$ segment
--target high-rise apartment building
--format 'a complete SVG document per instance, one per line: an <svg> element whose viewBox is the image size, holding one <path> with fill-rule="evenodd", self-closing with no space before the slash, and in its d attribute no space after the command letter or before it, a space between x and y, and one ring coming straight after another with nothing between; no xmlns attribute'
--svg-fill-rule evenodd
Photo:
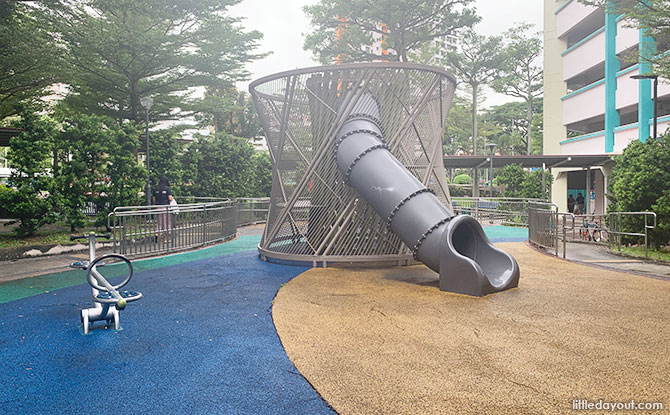
<svg viewBox="0 0 670 415"><path fill-rule="evenodd" d="M544 154L619 154L633 140L646 140L650 137L653 118L652 81L632 79L634 75L651 73L652 69L644 57L656 55L656 42L639 29L628 26L622 16L606 13L604 9L585 5L577 0L544 0ZM552 190L552 199L562 211L566 211L568 193L590 196L585 192L595 190L595 198L588 212L600 213L606 209L605 190L607 186L608 167L600 167L589 171L583 170L554 169L555 183ZM658 90L658 130L661 135L670 125L670 85L661 81Z"/></svg>

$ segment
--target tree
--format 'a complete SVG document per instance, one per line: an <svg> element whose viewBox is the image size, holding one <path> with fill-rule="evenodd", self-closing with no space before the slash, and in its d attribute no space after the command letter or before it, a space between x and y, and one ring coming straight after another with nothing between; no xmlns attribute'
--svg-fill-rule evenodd
<svg viewBox="0 0 670 415"><path fill-rule="evenodd" d="M472 30L468 30L461 33L458 50L447 52L445 65L462 81L470 87L471 95L472 144L473 154L478 154L483 147L478 141L478 104L480 89L491 81L499 72L505 58L500 51L503 40L499 37L487 37L478 35ZM473 196L477 198L479 194L478 177L478 169L474 169L474 177Z"/></svg>
<svg viewBox="0 0 670 415"><path fill-rule="evenodd" d="M494 90L509 96L523 99L527 105L526 124L533 125L534 100L542 95L543 81L543 69L539 60L542 54L542 40L539 32L535 33L529 38L525 34L534 27L529 24L520 24L507 31L504 35L509 42L504 51L506 58L500 74L491 84ZM533 153L533 136L532 129L527 129L526 142L526 149L528 155Z"/></svg>
<svg viewBox="0 0 670 415"><path fill-rule="evenodd" d="M526 104L519 102L510 102L505 104L494 106L485 110L481 117L481 121L483 125L480 135L488 142L492 142L497 145L496 149L500 154L509 155L527 154L528 122L526 108ZM540 109L533 114L533 122L531 128L535 137L540 137L542 133L542 99L540 98L534 101L533 107ZM534 140L532 144L534 153L542 153L542 140Z"/></svg>
<svg viewBox="0 0 670 415"><path fill-rule="evenodd" d="M248 76L242 65L261 56L252 53L262 35L258 31L245 32L239 25L240 19L227 16L227 9L240 0L209 0L191 1L169 0L44 0L42 10L65 51L68 76L66 80L72 90L66 103L82 112L109 116L117 120L143 121L143 114L139 98L149 95L154 97L153 120L169 119L190 100L189 91L196 87L222 88Z"/></svg>
<svg viewBox="0 0 670 415"><path fill-rule="evenodd" d="M198 102L193 106L193 110L197 113L197 118L200 126L213 126L215 134L224 132L238 137L251 138L255 137L261 129L260 121L250 95L243 91L238 91L233 87L222 89L209 88L202 101Z"/></svg>
<svg viewBox="0 0 670 415"><path fill-rule="evenodd" d="M182 159L184 171L183 180L191 196L229 198L252 196L254 177L253 146L245 140L228 135L223 132L213 137L198 136L194 142L189 145Z"/></svg>
<svg viewBox="0 0 670 415"><path fill-rule="evenodd" d="M252 157L253 165L253 182L250 193L250 197L269 197L271 193L272 183L272 171L269 153L265 151L256 151Z"/></svg>
<svg viewBox="0 0 670 415"><path fill-rule="evenodd" d="M501 172L497 175L495 180L497 184L504 187L503 197L529 198L544 198L542 191L542 170L539 169L532 172L525 171L519 164L511 164L504 167ZM549 171L545 171L545 176L546 186L549 187L553 182L553 177Z"/></svg>
<svg viewBox="0 0 670 415"><path fill-rule="evenodd" d="M18 111L20 116L19 120L14 123L14 127L23 129L23 132L11 139L8 158L14 170L11 175L10 182L15 190L5 191L0 194L0 202L6 215L21 222L14 232L20 236L26 236L33 235L42 225L54 222L58 217L58 210L54 205L54 199L52 195L52 180L49 175L50 159L54 146L54 137L56 133L55 123L50 119L35 112L33 108L21 106Z"/></svg>
<svg viewBox="0 0 670 415"><path fill-rule="evenodd" d="M518 164L509 164L504 167L500 173L496 177L497 184L504 187L503 195L506 197L510 197L514 198L523 197L523 184L527 174L525 170Z"/></svg>
<svg viewBox="0 0 670 415"><path fill-rule="evenodd" d="M138 164L134 151L140 144L138 128L131 122L126 122L121 125L108 121L108 125L111 131L111 139L107 144L107 185L97 203L99 225L106 222L107 214L117 207L124 206L134 206L142 204L139 192L144 189L145 183L146 171L144 167Z"/></svg>
<svg viewBox="0 0 670 415"><path fill-rule="evenodd" d="M45 88L56 80L59 62L59 52L45 26L35 15L35 8L27 3L19 2L0 2L0 121L8 116L17 114L20 107L16 104L26 99L33 106L37 105L36 98L46 94Z"/></svg>
<svg viewBox="0 0 670 415"><path fill-rule="evenodd" d="M446 122L443 139L443 145L444 153L450 155L470 154L472 147L472 136L471 105L464 99L456 95L453 99Z"/></svg>
<svg viewBox="0 0 670 415"><path fill-rule="evenodd" d="M82 210L89 204L95 204L105 189L107 156L108 144L114 140L114 134L105 126L103 116L80 115L69 119L63 119L63 131L59 134L56 143L58 168L54 175L55 187L57 194L61 199L62 212L65 220L72 232L86 224L86 218Z"/></svg>
<svg viewBox="0 0 670 415"><path fill-rule="evenodd" d="M482 147L477 145L477 126L478 102L481 87L491 82L498 74L505 61L505 56L500 52L502 45L502 38L497 36L487 37L476 34L473 30L466 30L461 35L458 50L447 52L445 65L462 81L469 86L472 95L471 108L472 132L472 142L473 154L477 154Z"/></svg>
<svg viewBox="0 0 670 415"><path fill-rule="evenodd" d="M668 184L670 180L670 133L661 137L661 141L649 140L645 143L635 140L626 147L621 155L615 158L616 163L609 178L609 197L610 203L607 209L611 212L633 212L652 211L656 212L659 226L650 232L651 241L657 246L666 245L670 242L670 191ZM643 227L643 219L639 217L623 218L625 231L639 232Z"/></svg>
<svg viewBox="0 0 670 415"><path fill-rule="evenodd" d="M177 130L173 129L165 129L167 130L150 131L150 179L152 183L152 189L157 186L161 176L167 176L171 187L171 191L176 195L181 195L184 174L182 166L181 159L184 147L179 141L179 135Z"/></svg>
<svg viewBox="0 0 670 415"><path fill-rule="evenodd" d="M408 54L433 40L449 35L455 34L457 29L471 26L479 21L474 9L468 7L474 0L380 0L376 1L362 0L322 0L316 4L303 9L310 18L313 31L306 36L304 48L311 51L321 63L369 61L383 59L388 60L408 61ZM372 49L375 39L381 39L383 49L388 50L388 54Z"/></svg>

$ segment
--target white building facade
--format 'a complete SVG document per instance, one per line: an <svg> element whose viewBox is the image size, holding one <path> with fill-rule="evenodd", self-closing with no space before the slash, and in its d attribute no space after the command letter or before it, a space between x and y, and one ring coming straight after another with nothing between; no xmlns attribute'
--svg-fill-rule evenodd
<svg viewBox="0 0 670 415"><path fill-rule="evenodd" d="M651 73L651 66L641 57L657 54L655 41L637 28L628 27L622 16L605 13L604 9L585 5L577 0L544 0L544 154L619 154L633 140L645 141L650 137L653 118L652 81L632 79L634 75ZM581 193L588 201L591 190L595 191L595 198L587 209L587 213L603 213L606 209L605 191L609 169L600 167L590 170L553 169L555 181L552 191L552 200L563 211L567 211L567 195ZM670 125L670 85L660 80L658 91L658 131L660 136Z"/></svg>

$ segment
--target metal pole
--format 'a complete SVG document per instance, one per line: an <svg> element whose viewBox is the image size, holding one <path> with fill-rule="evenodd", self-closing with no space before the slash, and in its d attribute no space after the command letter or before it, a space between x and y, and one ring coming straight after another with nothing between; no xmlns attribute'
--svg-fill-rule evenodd
<svg viewBox="0 0 670 415"><path fill-rule="evenodd" d="M147 207L151 205L151 195L150 172L150 159L149 136L149 110L150 109L146 108L145 132L146 146L146 164L147 172L146 195L146 201Z"/></svg>
<svg viewBox="0 0 670 415"><path fill-rule="evenodd" d="M493 202L492 203L493 193L493 164L494 146L490 145L490 154L489 177L489 198L490 196L489 205L490 212L489 217L489 223L492 224L494 223Z"/></svg>
<svg viewBox="0 0 670 415"><path fill-rule="evenodd" d="M491 146L490 157L489 178L489 197L492 198L493 196L493 163L494 151L493 146Z"/></svg>
<svg viewBox="0 0 670 415"><path fill-rule="evenodd" d="M542 163L542 200L547 200L546 195L546 163Z"/></svg>
<svg viewBox="0 0 670 415"><path fill-rule="evenodd" d="M653 90L653 100L654 104L653 111L653 116L654 120L653 125L653 136L655 140L658 140L657 130L658 118L658 101L657 97L658 91L658 77L656 77L655 79L654 77Z"/></svg>
<svg viewBox="0 0 670 415"><path fill-rule="evenodd" d="M648 224L647 220L648 216L647 215L643 215L644 217L645 236L645 257L649 256L648 255Z"/></svg>

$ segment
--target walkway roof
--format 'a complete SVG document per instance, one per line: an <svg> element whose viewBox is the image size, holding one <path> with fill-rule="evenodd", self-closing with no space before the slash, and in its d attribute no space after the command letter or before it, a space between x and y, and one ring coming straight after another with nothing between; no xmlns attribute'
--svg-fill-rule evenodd
<svg viewBox="0 0 670 415"><path fill-rule="evenodd" d="M509 164L519 164L526 168L541 168L545 164L546 168L562 167L565 168L583 168L601 166L614 162L611 155L516 155L512 156L506 155L493 155L493 167L498 168L503 167ZM465 168L488 167L490 160L488 155L465 155L463 156L444 156L444 164L446 168Z"/></svg>

